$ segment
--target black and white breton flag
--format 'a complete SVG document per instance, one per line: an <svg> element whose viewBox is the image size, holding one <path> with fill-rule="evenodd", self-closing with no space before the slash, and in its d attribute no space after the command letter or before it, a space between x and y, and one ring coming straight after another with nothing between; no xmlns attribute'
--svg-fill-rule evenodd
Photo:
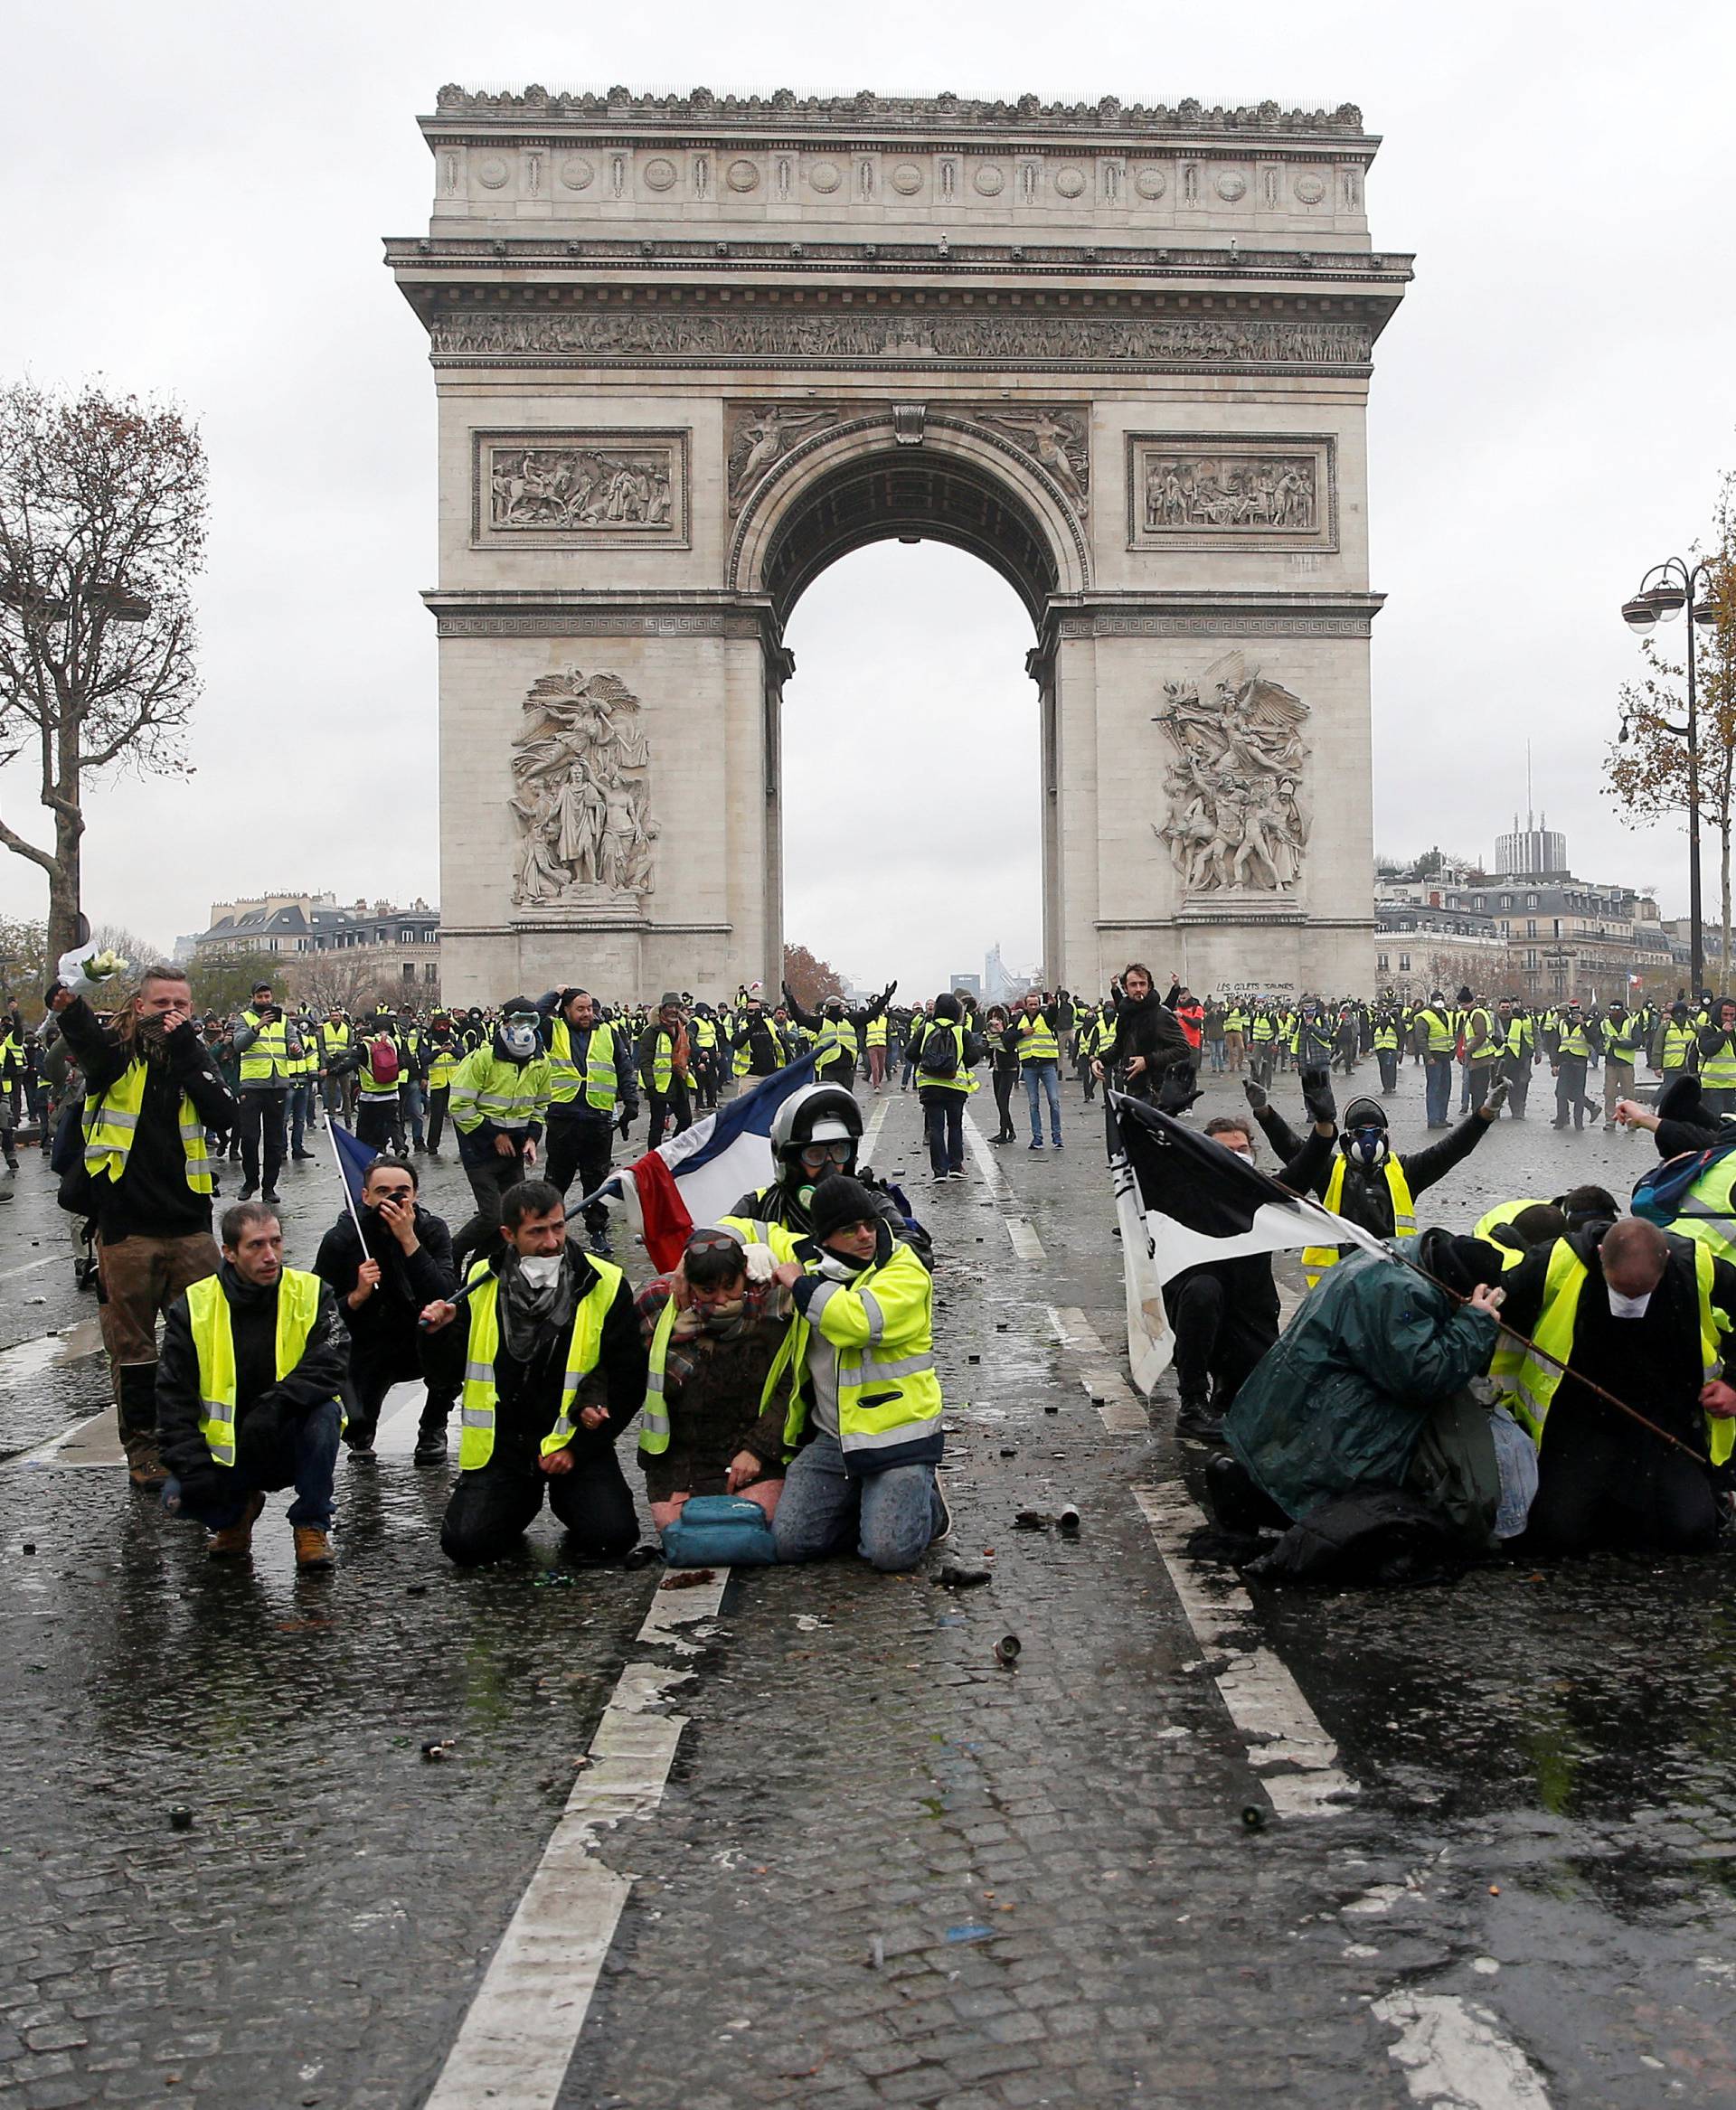
<svg viewBox="0 0 1736 2110"><path fill-rule="evenodd" d="M1110 1157L1126 1278L1129 1359L1137 1384L1148 1394L1172 1358L1173 1341L1163 1303L1162 1286L1184 1269L1203 1263L1318 1246L1355 1245L1379 1254L1385 1249L1372 1234L1307 1198L1294 1195L1241 1156L1146 1103L1115 1093L1109 1094L1120 1145Z"/></svg>

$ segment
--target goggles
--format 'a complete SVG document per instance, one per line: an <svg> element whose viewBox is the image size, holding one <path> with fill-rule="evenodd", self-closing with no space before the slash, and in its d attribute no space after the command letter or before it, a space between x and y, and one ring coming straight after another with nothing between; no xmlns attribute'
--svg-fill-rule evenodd
<svg viewBox="0 0 1736 2110"><path fill-rule="evenodd" d="M826 1163L844 1165L849 1162L853 1148L853 1144L845 1139L802 1145L799 1154L802 1164L807 1169L816 1170Z"/></svg>

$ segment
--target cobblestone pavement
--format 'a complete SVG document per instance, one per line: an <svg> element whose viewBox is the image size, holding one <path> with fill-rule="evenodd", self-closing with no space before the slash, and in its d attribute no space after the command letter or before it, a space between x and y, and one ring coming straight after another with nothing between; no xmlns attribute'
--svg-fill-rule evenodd
<svg viewBox="0 0 1736 2110"><path fill-rule="evenodd" d="M275 1502L250 1568L208 1570L193 1535L133 1494L88 1433L43 1453L101 1407L104 1382L45 1172L28 1158L0 1229L0 1745L8 1821L0 1840L0 2106L202 2099L219 2105L414 2105L429 2096L626 1670L652 1663L691 1673L646 1710L685 1719L665 1792L638 1816L597 1833L596 1861L632 1881L558 2097L561 2108L1212 2104L1710 2105L1735 2100L1731 1625L1724 1560L1482 1571L1450 1590L1241 1599L1154 1534L1184 1511L1195 1455L1177 1451L1162 1397L1146 1418L1101 1371L1120 1360L1121 1289L1097 1122L1071 1094L1066 1154L976 1151L965 1185L910 1192L936 1231L956 1557L991 1568L987 1587L958 1592L845 1564L739 1575L687 1655L640 1639L656 1571L565 1576L546 1521L524 1565L460 1578L434 1544L445 1480L390 1452L369 1475L342 1467L338 1570L298 1581ZM1552 1133L1544 1112L1499 1127L1422 1214L1462 1227L1492 1200L1597 1176L1626 1193L1650 1144ZM291 1257L306 1260L336 1203L330 1172L303 1165L285 1188ZM892 1098L873 1159L920 1174L914 1100ZM1307 1816L1279 1815L1298 1784L1342 1777L1346 1793ZM1014 1530L1016 1511L1080 1508L1079 1537ZM1417 1072L1407 1069L1395 1118L1401 1144L1422 1141ZM431 1169L428 1200L466 1213L451 1163ZM1247 1694L1300 1711L1272 1744Z"/></svg>

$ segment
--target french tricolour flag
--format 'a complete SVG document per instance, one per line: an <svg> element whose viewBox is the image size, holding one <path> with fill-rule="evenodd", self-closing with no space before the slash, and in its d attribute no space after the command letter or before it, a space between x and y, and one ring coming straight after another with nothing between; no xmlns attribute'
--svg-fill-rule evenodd
<svg viewBox="0 0 1736 2110"><path fill-rule="evenodd" d="M716 1222L743 1193L769 1184L776 1169L769 1139L774 1117L789 1098L813 1086L816 1053L812 1050L614 1174L590 1197L623 1208L660 1273L675 1268L692 1229Z"/></svg>

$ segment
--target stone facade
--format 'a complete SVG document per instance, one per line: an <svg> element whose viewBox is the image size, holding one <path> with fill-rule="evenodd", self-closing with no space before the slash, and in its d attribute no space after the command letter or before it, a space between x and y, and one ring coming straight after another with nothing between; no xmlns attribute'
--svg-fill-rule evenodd
<svg viewBox="0 0 1736 2110"><path fill-rule="evenodd" d="M775 976L781 955L778 724L786 617L808 582L847 550L892 534L933 535L975 551L1011 580L1030 612L1043 758L1045 971L1088 989L1135 956L1193 981L1354 986L1372 933L1367 637L1380 598L1368 591L1363 421L1373 344L1409 281L1410 259L1371 250L1363 186L1376 145L1355 113L924 101L468 94L448 88L423 125L437 172L429 234L387 243L389 264L428 334L440 408L440 627L444 944L448 994L461 1002L580 974L619 994ZM526 730L534 695L559 703Z"/></svg>

